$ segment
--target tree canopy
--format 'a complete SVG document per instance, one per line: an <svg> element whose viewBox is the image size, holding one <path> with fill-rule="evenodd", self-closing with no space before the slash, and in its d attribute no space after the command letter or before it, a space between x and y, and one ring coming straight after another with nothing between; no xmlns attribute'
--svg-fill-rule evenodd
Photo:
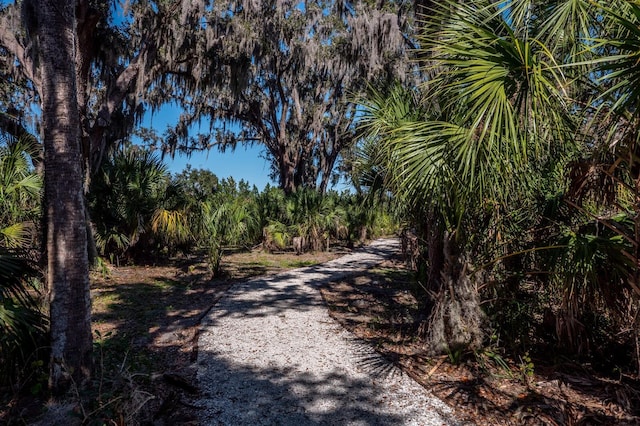
<svg viewBox="0 0 640 426"><path fill-rule="evenodd" d="M113 1L80 0L76 5L75 65L78 90L77 97L80 120L84 169L86 173L96 171L108 148L127 139L147 108L171 100L170 93L160 97L152 90L170 72L185 72L185 66L197 66L198 24L202 16L202 7L194 2L129 1L122 6ZM29 128L28 112L41 101L43 91L40 64L36 55L39 47L35 32L37 23L33 18L37 6L30 0L4 5L0 8L0 71L4 78L0 93L0 103L11 106L0 117L0 125L4 131L16 135Z"/></svg>
<svg viewBox="0 0 640 426"><path fill-rule="evenodd" d="M177 75L168 84L177 89L186 112L177 126L168 130L164 148L190 150L215 147L222 150L235 147L238 143L263 145L272 164L272 175L286 192L290 193L301 187L317 188L323 193L331 180L341 153L355 142L354 119L357 113L354 101L370 82L405 78L408 69L406 32L410 31L412 3L408 2L322 1L303 2L278 0L261 2L241 1L216 1L207 12L203 29L209 50L200 53L207 62L199 74ZM188 130L190 124L203 119L210 120L212 133L206 135L190 136Z"/></svg>

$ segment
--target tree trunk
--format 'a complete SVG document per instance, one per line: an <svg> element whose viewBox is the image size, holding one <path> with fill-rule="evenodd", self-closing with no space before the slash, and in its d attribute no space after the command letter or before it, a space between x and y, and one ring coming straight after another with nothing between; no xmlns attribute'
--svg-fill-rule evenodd
<svg viewBox="0 0 640 426"><path fill-rule="evenodd" d="M441 228L441 226L437 220L432 218L430 224L425 231L425 239L427 243L428 268L426 275L426 287L429 292L438 292L441 287L441 282L443 278L444 265L445 261L444 254L444 232Z"/></svg>
<svg viewBox="0 0 640 426"><path fill-rule="evenodd" d="M83 158L85 178L85 191L88 191L92 172L91 155L90 121L89 114L89 77L92 65L91 56L96 47L94 42L96 26L99 21L99 15L90 6L89 2L85 1L78 1L76 11L76 55L75 59L77 96L81 130L80 137Z"/></svg>
<svg viewBox="0 0 640 426"><path fill-rule="evenodd" d="M343 149L345 145L344 143L338 143L337 141L340 135L336 135L334 144L333 148L330 153L325 146L322 150L322 155L320 163L321 180L319 186L319 191L321 194L325 194L333 171L339 154Z"/></svg>
<svg viewBox="0 0 640 426"><path fill-rule="evenodd" d="M440 353L459 354L466 350L475 350L481 348L484 336L483 328L485 317L480 305L480 299L468 273L468 263L466 257L460 252L455 240L455 233L445 232L443 236L442 252L444 261L442 265L439 287L436 292L430 291L433 302L433 306L429 315L427 334L430 350L434 353ZM429 286L435 284L430 282Z"/></svg>
<svg viewBox="0 0 640 426"><path fill-rule="evenodd" d="M81 387L90 379L92 341L90 315L89 270L87 251L87 237L81 164L80 129L77 96L75 61L75 0L39 0L35 9L38 16L38 30L41 48L42 94L42 108L45 158L45 210L47 265L47 282L50 300L51 347L50 386L56 394L65 390L73 383Z"/></svg>
<svg viewBox="0 0 640 426"><path fill-rule="evenodd" d="M279 170L280 174L279 178L280 182L280 187L284 190L285 194L289 195L295 192L297 188L295 182L295 163L291 162L286 156L287 156L286 152L279 160Z"/></svg>
<svg viewBox="0 0 640 426"><path fill-rule="evenodd" d="M367 239L367 227L368 226L364 225L360 227L359 234L359 242L361 243L365 243Z"/></svg>

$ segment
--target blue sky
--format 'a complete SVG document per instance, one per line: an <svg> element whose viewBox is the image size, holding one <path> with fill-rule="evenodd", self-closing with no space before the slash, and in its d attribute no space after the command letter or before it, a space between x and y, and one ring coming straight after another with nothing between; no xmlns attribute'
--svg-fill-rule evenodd
<svg viewBox="0 0 640 426"><path fill-rule="evenodd" d="M188 164L194 169L206 169L212 171L219 179L231 177L238 182L242 179L262 190L267 184L274 185L278 184L269 178L270 167L268 162L264 157L264 150L260 145L250 147L238 146L235 151L228 151L222 154L216 150L194 152L189 156L176 152L175 157L165 156L164 160L172 174L182 172ZM142 122L142 126L152 128L161 136L164 132L168 125L174 125L181 111L176 106L168 105L153 114L148 111ZM195 126L194 132L207 130L209 125Z"/></svg>
<svg viewBox="0 0 640 426"><path fill-rule="evenodd" d="M168 165L169 171L173 174L182 172L188 164L194 169L207 169L214 173L219 179L233 177L235 181L245 180L251 185L255 185L259 190L263 190L267 184L274 186L278 185L277 181L272 181L269 176L270 170L269 162L265 158L265 149L258 144L251 147L239 146L234 150L221 153L216 150L194 152L189 156L176 152L175 157L165 156L164 162ZM160 137L169 125L172 126L176 124L176 120L180 113L180 109L174 105L167 105L153 114L147 112L142 123L143 127L153 128ZM351 186L341 180L336 186L329 188L340 192L344 190L350 190ZM194 134L199 131L203 132L208 129L208 123L193 127Z"/></svg>
<svg viewBox="0 0 640 426"><path fill-rule="evenodd" d="M165 157L165 162L169 167L171 173L178 173L184 170L188 163L194 169L206 169L210 170L219 178L227 178L231 176L237 182L242 179L262 190L268 184L275 185L277 184L269 179L269 165L266 159L260 157L262 150L258 147L239 147L233 152L220 153L214 150L201 152L194 152L190 157L177 153L173 159L168 156Z"/></svg>
<svg viewBox="0 0 640 426"><path fill-rule="evenodd" d="M213 172L219 179L232 177L238 182L242 179L262 190L268 184L277 186L277 182L273 182L269 177L270 167L264 156L264 149L259 146L247 147L239 146L236 150L223 153L213 150L193 153L189 156L176 153L174 159L167 155L164 160L172 174L182 172L188 164L194 169L207 169ZM176 125L176 119L182 111L174 105L167 105L153 114L149 110L143 119L142 126L152 128L161 136L168 126ZM114 18L117 25L122 19L121 3L117 3ZM209 125L202 125L200 130L207 129ZM194 131L198 131L197 125Z"/></svg>

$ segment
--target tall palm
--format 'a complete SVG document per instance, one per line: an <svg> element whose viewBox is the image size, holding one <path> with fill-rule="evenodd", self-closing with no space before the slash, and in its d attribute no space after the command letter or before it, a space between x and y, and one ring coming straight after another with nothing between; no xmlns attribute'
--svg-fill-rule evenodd
<svg viewBox="0 0 640 426"><path fill-rule="evenodd" d="M541 164L563 159L575 144L574 136L577 125L570 114L572 106L567 100L568 80L549 49L532 32L533 26L509 20L503 4L481 1L459 3L447 0L433 6L421 37L419 54L427 65L424 71L432 77L416 92L394 87L388 94L375 92L366 105L362 124L369 138L374 138L378 144L372 157L377 168L382 166L385 186L408 207L421 226L421 235L428 247L428 287L437 303L431 313L430 335L436 348L452 350L459 346L474 347L482 343L480 302L466 275L471 266L468 257L480 240L471 234L491 233L489 228L477 229L477 223L485 225L492 222L486 217L507 212L510 207L532 198ZM500 234L494 232L497 245Z"/></svg>
<svg viewBox="0 0 640 426"><path fill-rule="evenodd" d="M75 66L76 50L76 30L75 1L50 2L37 0L29 10L35 13L30 18L39 23L34 29L39 48L34 50L38 55L39 73L42 84L41 96L45 181L45 211L47 258L47 280L50 297L51 352L50 387L57 392L66 391L73 382L81 386L88 382L92 367L92 345L88 251L83 180L81 165L80 127L76 70Z"/></svg>

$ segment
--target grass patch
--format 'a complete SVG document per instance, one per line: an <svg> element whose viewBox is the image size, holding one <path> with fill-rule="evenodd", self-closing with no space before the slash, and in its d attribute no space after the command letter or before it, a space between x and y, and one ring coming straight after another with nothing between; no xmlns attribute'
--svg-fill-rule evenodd
<svg viewBox="0 0 640 426"><path fill-rule="evenodd" d="M299 261L293 261L285 262L284 265L285 267L298 268L316 265L318 263L313 261L307 260L301 260Z"/></svg>

